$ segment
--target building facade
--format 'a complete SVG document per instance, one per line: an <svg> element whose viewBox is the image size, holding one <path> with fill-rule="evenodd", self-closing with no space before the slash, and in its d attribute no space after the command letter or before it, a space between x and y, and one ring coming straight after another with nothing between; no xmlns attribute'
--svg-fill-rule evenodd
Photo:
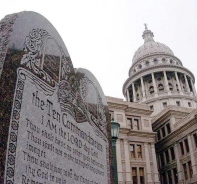
<svg viewBox="0 0 197 184"><path fill-rule="evenodd" d="M176 184L182 184L197 183L197 96L194 84L195 78L191 71L184 67L182 63L174 54L170 48L163 44L154 41L152 32L146 28L143 34L144 44L135 52L132 65L129 70L129 76L123 86L123 91L126 101L120 99L109 97L107 98L111 116L116 121L120 123L120 135L117 144L118 177L120 184L143 184L147 183Z"/></svg>
<svg viewBox="0 0 197 184"><path fill-rule="evenodd" d="M107 100L111 115L115 122L120 122L120 131L116 146L117 150L117 162L118 176L119 184L159 184L159 178L156 158L155 147L155 141L156 133L152 131L150 115L154 112L146 105L142 104L127 102L117 98L107 97Z"/></svg>

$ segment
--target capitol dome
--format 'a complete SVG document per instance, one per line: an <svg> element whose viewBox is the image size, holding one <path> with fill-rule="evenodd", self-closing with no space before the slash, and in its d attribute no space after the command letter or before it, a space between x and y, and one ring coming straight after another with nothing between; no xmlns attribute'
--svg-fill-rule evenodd
<svg viewBox="0 0 197 184"><path fill-rule="evenodd" d="M133 59L133 63L129 70L129 77L125 82L123 86L123 93L127 100L127 101L132 102L143 103L148 104L150 108L154 110L153 117L162 110L169 105L175 105L190 108L190 107L197 108L197 95L195 87L195 80L194 76L191 71L190 71L182 65L182 63L174 54L169 47L161 43L154 41L152 31L148 30L145 23L145 30L142 36L144 40L144 44L135 52Z"/></svg>
<svg viewBox="0 0 197 184"><path fill-rule="evenodd" d="M153 38L154 36L152 32L150 30L146 29L143 33L142 38L143 36L144 42L144 44L138 48L133 57L132 63L134 64L138 61L148 56L154 55L157 54L165 54L169 55L174 56L174 54L171 49L167 46L161 43L157 42L155 42Z"/></svg>

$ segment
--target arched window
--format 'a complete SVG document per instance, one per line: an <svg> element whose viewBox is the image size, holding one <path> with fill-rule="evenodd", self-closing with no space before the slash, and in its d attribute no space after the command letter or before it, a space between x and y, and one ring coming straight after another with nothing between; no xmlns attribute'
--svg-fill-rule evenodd
<svg viewBox="0 0 197 184"><path fill-rule="evenodd" d="M172 92L173 88L173 87L171 83L168 83L170 91L171 90Z"/></svg>
<svg viewBox="0 0 197 184"><path fill-rule="evenodd" d="M158 64L158 59L157 58L153 58L155 59L153 60L155 64Z"/></svg>
<svg viewBox="0 0 197 184"><path fill-rule="evenodd" d="M139 63L138 68L141 69L142 67L141 63L140 65Z"/></svg>
<svg viewBox="0 0 197 184"><path fill-rule="evenodd" d="M139 94L137 94L136 97L137 100L139 100Z"/></svg>
<svg viewBox="0 0 197 184"><path fill-rule="evenodd" d="M150 64L150 62L148 60L145 62L146 66L149 66Z"/></svg>
<svg viewBox="0 0 197 184"><path fill-rule="evenodd" d="M178 84L176 84L176 88L178 92L179 91Z"/></svg>
<svg viewBox="0 0 197 184"><path fill-rule="evenodd" d="M173 64L173 60L171 59L170 58L170 63Z"/></svg>
<svg viewBox="0 0 197 184"><path fill-rule="evenodd" d="M154 88L155 87L151 86L149 87L149 91L151 94L154 93Z"/></svg>
<svg viewBox="0 0 197 184"><path fill-rule="evenodd" d="M163 83L162 85L161 82L158 86L159 91L163 91L164 89Z"/></svg>

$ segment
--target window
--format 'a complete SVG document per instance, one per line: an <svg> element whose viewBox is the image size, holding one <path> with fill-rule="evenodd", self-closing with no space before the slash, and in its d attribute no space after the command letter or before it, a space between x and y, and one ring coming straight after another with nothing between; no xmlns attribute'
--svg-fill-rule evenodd
<svg viewBox="0 0 197 184"><path fill-rule="evenodd" d="M170 90L173 91L173 87L171 83L168 83L169 87Z"/></svg>
<svg viewBox="0 0 197 184"><path fill-rule="evenodd" d="M180 106L180 101L176 101L176 105L179 106Z"/></svg>
<svg viewBox="0 0 197 184"><path fill-rule="evenodd" d="M165 127L162 127L161 131L162 129L162 136L165 137L166 135L165 131Z"/></svg>
<svg viewBox="0 0 197 184"><path fill-rule="evenodd" d="M188 179L188 176L186 164L183 164L184 175L186 180Z"/></svg>
<svg viewBox="0 0 197 184"><path fill-rule="evenodd" d="M111 121L114 121L114 112L112 111L110 111L110 115Z"/></svg>
<svg viewBox="0 0 197 184"><path fill-rule="evenodd" d="M191 179L193 175L193 171L191 161L189 161L188 163L189 171L189 175Z"/></svg>
<svg viewBox="0 0 197 184"><path fill-rule="evenodd" d="M184 141L187 154L189 151L189 147L188 140L186 138Z"/></svg>
<svg viewBox="0 0 197 184"><path fill-rule="evenodd" d="M197 148L197 133L193 134L193 136L196 148Z"/></svg>
<svg viewBox="0 0 197 184"><path fill-rule="evenodd" d="M156 65L158 62L158 60L156 58L153 60Z"/></svg>
<svg viewBox="0 0 197 184"><path fill-rule="evenodd" d="M154 88L155 87L151 86L149 88L150 93L152 94L154 92Z"/></svg>
<svg viewBox="0 0 197 184"><path fill-rule="evenodd" d="M179 88L177 83L176 86L177 91L179 91Z"/></svg>
<svg viewBox="0 0 197 184"><path fill-rule="evenodd" d="M150 64L148 60L145 62L148 67L149 65Z"/></svg>
<svg viewBox="0 0 197 184"><path fill-rule="evenodd" d="M131 158L135 158L135 146L132 144L130 144L130 154Z"/></svg>
<svg viewBox="0 0 197 184"><path fill-rule="evenodd" d="M168 180L170 184L172 184L172 178L171 171L172 170L168 171L167 175L168 173Z"/></svg>
<svg viewBox="0 0 197 184"><path fill-rule="evenodd" d="M154 106L152 104L150 107L151 110L154 110Z"/></svg>
<svg viewBox="0 0 197 184"><path fill-rule="evenodd" d="M138 68L141 69L142 67L141 63L140 65L139 63Z"/></svg>
<svg viewBox="0 0 197 184"><path fill-rule="evenodd" d="M166 174L164 173L162 173L162 180L164 184L166 184L167 183Z"/></svg>
<svg viewBox="0 0 197 184"><path fill-rule="evenodd" d="M157 133L158 140L162 139L161 138L160 130L158 130Z"/></svg>
<svg viewBox="0 0 197 184"><path fill-rule="evenodd" d="M175 167L173 170L174 179L174 183L177 184L178 182L178 176L177 169Z"/></svg>
<svg viewBox="0 0 197 184"><path fill-rule="evenodd" d="M131 127L132 130L140 130L140 118L138 117L131 116L127 117L127 125Z"/></svg>
<svg viewBox="0 0 197 184"><path fill-rule="evenodd" d="M138 184L138 181L141 182L139 184L145 184L144 168L140 167L139 168L135 167L132 167L132 174L133 184Z"/></svg>
<svg viewBox="0 0 197 184"><path fill-rule="evenodd" d="M138 158L142 158L142 146L141 145L137 145L137 152Z"/></svg>
<svg viewBox="0 0 197 184"><path fill-rule="evenodd" d="M165 57L164 59L163 57L162 60L165 64L166 60Z"/></svg>
<svg viewBox="0 0 197 184"><path fill-rule="evenodd" d="M145 184L144 173L144 168L139 168L140 182L140 184Z"/></svg>
<svg viewBox="0 0 197 184"><path fill-rule="evenodd" d="M184 151L183 142L180 142L180 144L181 154L184 155Z"/></svg>
<svg viewBox="0 0 197 184"><path fill-rule="evenodd" d="M161 153L160 156L161 165L164 166L165 165L163 153Z"/></svg>
<svg viewBox="0 0 197 184"><path fill-rule="evenodd" d="M164 89L164 88L163 84L159 84L158 87L159 91L163 91Z"/></svg>
<svg viewBox="0 0 197 184"><path fill-rule="evenodd" d="M171 133L171 129L170 124L171 123L166 124L167 129L167 133L170 134Z"/></svg>
<svg viewBox="0 0 197 184"><path fill-rule="evenodd" d="M171 147L170 150L170 152L172 160L176 159L175 158L174 147Z"/></svg>
<svg viewBox="0 0 197 184"><path fill-rule="evenodd" d="M133 184L138 184L137 177L137 168L136 167L132 167L132 172Z"/></svg>
<svg viewBox="0 0 197 184"><path fill-rule="evenodd" d="M188 106L191 107L191 102L188 102Z"/></svg>
<svg viewBox="0 0 197 184"><path fill-rule="evenodd" d="M163 102L163 107L167 107L167 102Z"/></svg>
<svg viewBox="0 0 197 184"><path fill-rule="evenodd" d="M173 64L173 60L171 59L170 58L170 63Z"/></svg>
<svg viewBox="0 0 197 184"><path fill-rule="evenodd" d="M137 119L133 119L132 125L134 126L132 127L134 131L135 130L139 130L139 120Z"/></svg>
<svg viewBox="0 0 197 184"><path fill-rule="evenodd" d="M132 119L131 118L127 118L127 125L131 127L132 123Z"/></svg>
<svg viewBox="0 0 197 184"><path fill-rule="evenodd" d="M166 162L169 163L170 159L169 160L169 155L168 151L169 150L165 151Z"/></svg>

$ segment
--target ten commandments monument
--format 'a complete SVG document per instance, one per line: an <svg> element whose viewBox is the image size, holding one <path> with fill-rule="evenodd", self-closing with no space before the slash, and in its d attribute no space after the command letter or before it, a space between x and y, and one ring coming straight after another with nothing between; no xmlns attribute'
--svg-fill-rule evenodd
<svg viewBox="0 0 197 184"><path fill-rule="evenodd" d="M100 184L110 184L111 182L109 138L110 126L107 122L108 120L108 110L106 100L102 90L96 78L88 71L84 69L74 69L68 52L61 38L56 30L49 21L39 14L32 12L23 12L6 16L0 23L0 132L0 183L9 184Z"/></svg>

